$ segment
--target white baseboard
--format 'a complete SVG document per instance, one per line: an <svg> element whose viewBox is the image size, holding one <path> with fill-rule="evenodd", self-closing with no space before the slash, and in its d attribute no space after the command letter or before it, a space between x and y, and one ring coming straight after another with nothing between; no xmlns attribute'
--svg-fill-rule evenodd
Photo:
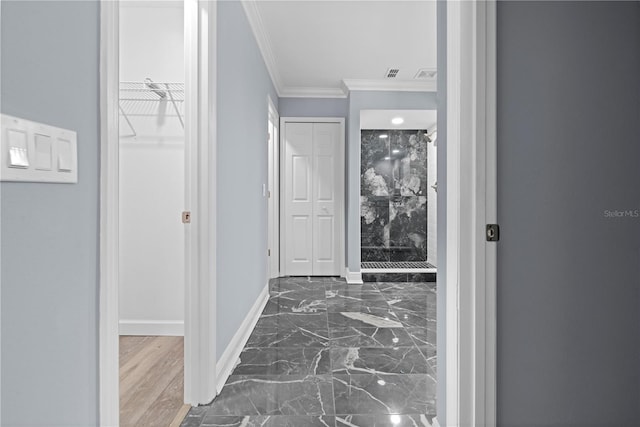
<svg viewBox="0 0 640 427"><path fill-rule="evenodd" d="M129 320L119 320L119 335L153 336L184 336L184 321L151 321Z"/></svg>
<svg viewBox="0 0 640 427"><path fill-rule="evenodd" d="M363 274L359 271L355 272L348 271L348 267L345 272L345 277L348 284L363 284L362 275Z"/></svg>
<svg viewBox="0 0 640 427"><path fill-rule="evenodd" d="M219 393L238 362L241 353L257 322L268 300L269 294L269 285L267 284L258 297L256 301L248 313L227 347L218 361L216 365L217 392Z"/></svg>

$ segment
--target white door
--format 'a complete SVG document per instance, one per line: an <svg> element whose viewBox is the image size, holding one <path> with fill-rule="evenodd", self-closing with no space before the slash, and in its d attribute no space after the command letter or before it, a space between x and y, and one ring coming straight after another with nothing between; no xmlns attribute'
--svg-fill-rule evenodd
<svg viewBox="0 0 640 427"><path fill-rule="evenodd" d="M315 123L285 122L283 138L284 144L283 181L284 192L283 197L284 247L283 274L288 275L340 275L343 249L342 229L344 172L343 161L342 127L340 123Z"/></svg>

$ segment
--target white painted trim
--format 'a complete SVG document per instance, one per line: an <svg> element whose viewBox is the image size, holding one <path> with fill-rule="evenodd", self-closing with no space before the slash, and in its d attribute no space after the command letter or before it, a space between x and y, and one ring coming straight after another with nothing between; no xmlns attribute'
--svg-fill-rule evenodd
<svg viewBox="0 0 640 427"><path fill-rule="evenodd" d="M184 336L184 321L160 321L120 320L119 323L119 336Z"/></svg>
<svg viewBox="0 0 640 427"><path fill-rule="evenodd" d="M280 179L279 175L280 169L280 145L279 141L280 133L280 119L278 111L270 95L267 95L268 119L276 129L277 133L274 140L270 135L269 140L270 146L268 150L269 155L268 164L268 178L267 182L272 184L269 190L271 193L267 203L268 207L267 223L268 227L268 246L271 250L271 254L267 257L268 273L268 279L275 278L280 276L280 211L279 212Z"/></svg>
<svg viewBox="0 0 640 427"><path fill-rule="evenodd" d="M186 225L185 302L185 403L194 405L209 403L216 396L216 349L215 345L216 331L216 158L217 143L216 138L216 27L217 3L213 0L185 0L185 145L186 177L185 209L192 212L191 223Z"/></svg>
<svg viewBox="0 0 640 427"><path fill-rule="evenodd" d="M348 95L348 89L342 88L327 88L305 87L284 87L279 90L279 97L300 98L346 98Z"/></svg>
<svg viewBox="0 0 640 427"><path fill-rule="evenodd" d="M238 362L240 355L250 336L269 298L269 285L267 284L263 289L225 350L217 363L217 392L219 393Z"/></svg>
<svg viewBox="0 0 640 427"><path fill-rule="evenodd" d="M426 92L437 92L437 80L421 81L404 81L384 80L370 79L372 80L362 79L344 79L343 81L344 91L348 93L348 91L395 91Z"/></svg>
<svg viewBox="0 0 640 427"><path fill-rule="evenodd" d="M286 134L285 127L285 123L338 123L340 126L340 131L341 143L344 151L337 169L345 171L340 178L340 183L343 190L341 205L337 211L341 213L340 219L339 234L341 236L340 249L338 256L340 261L338 271L346 271L346 262L345 258L346 250L346 207L347 202L346 197L346 180L347 178L345 168L347 138L345 124L345 118L341 117L280 117L280 169L284 164L285 146L284 148ZM284 198L280 198L280 223L282 224L285 220L285 215ZM282 238L284 227L281 227L280 234L280 253L284 254L286 249L285 244L285 239ZM280 273L283 274L286 270L284 264L285 256L280 256ZM285 194L284 180L280 179L280 194ZM283 176L282 168L279 176Z"/></svg>
<svg viewBox="0 0 640 427"><path fill-rule="evenodd" d="M363 272L352 272L347 269L349 268L345 268L345 277L348 284L363 284L362 273Z"/></svg>
<svg viewBox="0 0 640 427"><path fill-rule="evenodd" d="M256 0L242 0L241 2L251 28L262 56L265 64L277 93L279 97L282 97L282 86L281 81L272 47L272 44L263 23L257 4Z"/></svg>
<svg viewBox="0 0 640 427"><path fill-rule="evenodd" d="M485 242L484 228L487 221L495 221L496 209L496 176L495 137L496 99L495 0L489 0L482 2L447 2L447 187L446 204L447 220L446 299L447 361L446 384L446 423L450 426L495 426L496 338L496 281L495 258L496 244Z"/></svg>
<svg viewBox="0 0 640 427"><path fill-rule="evenodd" d="M100 232L99 349L99 421L101 426L107 427L119 426L119 366L118 313L119 231L119 129L118 125L119 73L119 1L101 0L100 5L101 12L100 65L100 109L101 121L100 176Z"/></svg>

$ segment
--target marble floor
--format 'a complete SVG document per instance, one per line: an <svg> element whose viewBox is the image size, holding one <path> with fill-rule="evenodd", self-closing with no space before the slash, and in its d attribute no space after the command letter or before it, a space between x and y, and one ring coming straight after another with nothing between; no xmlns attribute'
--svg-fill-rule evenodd
<svg viewBox="0 0 640 427"><path fill-rule="evenodd" d="M435 283L386 283L382 282L348 286L341 278L298 277L275 279L270 283L270 298L240 357L240 361L221 392L211 404L192 408L181 427L253 426L286 427L328 426L335 427L384 427L431 426L436 408L436 300Z"/></svg>

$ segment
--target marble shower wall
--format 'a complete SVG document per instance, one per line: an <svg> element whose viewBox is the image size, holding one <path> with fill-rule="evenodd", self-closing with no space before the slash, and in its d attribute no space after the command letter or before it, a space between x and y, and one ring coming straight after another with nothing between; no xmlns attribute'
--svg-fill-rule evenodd
<svg viewBox="0 0 640 427"><path fill-rule="evenodd" d="M427 142L423 130L362 130L361 138L361 261L427 261L427 241L426 236L427 214Z"/></svg>

